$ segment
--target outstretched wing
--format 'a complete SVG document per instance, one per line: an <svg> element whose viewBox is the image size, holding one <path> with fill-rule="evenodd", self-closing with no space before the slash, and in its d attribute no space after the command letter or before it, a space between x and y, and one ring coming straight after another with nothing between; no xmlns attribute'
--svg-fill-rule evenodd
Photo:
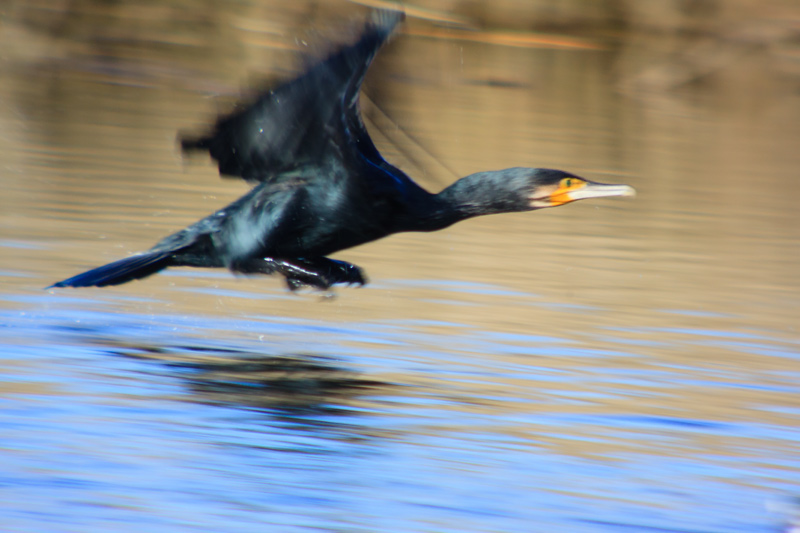
<svg viewBox="0 0 800 533"><path fill-rule="evenodd" d="M329 156L332 143L336 144L338 150L357 150L380 167L384 162L365 129L360 114L358 96L360 88L369 66L379 49L403 18L403 13L395 11L377 10L372 12L359 39L353 44L341 48L322 61L315 64L298 77L278 85L262 94L253 104L237 112L219 119L210 135L198 138L181 138L182 150L206 150L218 163L221 174L241 177L250 181L269 181L275 174L300 166L323 162L319 159Z"/></svg>

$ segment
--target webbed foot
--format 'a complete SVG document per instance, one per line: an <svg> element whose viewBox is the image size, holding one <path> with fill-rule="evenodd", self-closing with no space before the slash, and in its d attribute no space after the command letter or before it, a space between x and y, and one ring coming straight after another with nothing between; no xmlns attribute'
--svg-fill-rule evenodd
<svg viewBox="0 0 800 533"><path fill-rule="evenodd" d="M285 276L287 286L290 290L294 291L304 286L309 286L326 291L336 284L343 284L363 286L367 282L366 278L360 268L347 262L321 257L311 259L301 258L288 260L284 259L278 260L280 264L276 271Z"/></svg>
<svg viewBox="0 0 800 533"><path fill-rule="evenodd" d="M367 279L360 268L352 264L342 261L330 259L325 257L281 259L267 257L249 261L244 264L237 265L236 270L246 273L262 273L267 274L278 273L284 276L288 287L292 292L306 285L321 290L327 290L336 284L356 284L362 286L367 283Z"/></svg>

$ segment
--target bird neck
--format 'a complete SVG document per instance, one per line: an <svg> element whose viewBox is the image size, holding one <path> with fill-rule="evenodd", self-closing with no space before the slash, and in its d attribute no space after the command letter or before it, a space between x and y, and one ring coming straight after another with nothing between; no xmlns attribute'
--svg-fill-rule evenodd
<svg viewBox="0 0 800 533"><path fill-rule="evenodd" d="M469 175L460 179L434 196L435 207L428 218L430 223L435 223L438 230L460 221L477 216L529 210L528 202L521 202L519 195L512 193L507 186L506 176L500 171L488 171Z"/></svg>

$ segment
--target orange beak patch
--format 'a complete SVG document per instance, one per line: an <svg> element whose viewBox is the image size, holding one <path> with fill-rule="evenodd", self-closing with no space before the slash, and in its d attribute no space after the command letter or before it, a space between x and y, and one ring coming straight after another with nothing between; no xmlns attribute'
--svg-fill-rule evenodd
<svg viewBox="0 0 800 533"><path fill-rule="evenodd" d="M578 178L565 178L560 181L557 189L550 195L549 199L552 206L557 206L577 200L577 197L573 197L573 193L587 187L587 182Z"/></svg>

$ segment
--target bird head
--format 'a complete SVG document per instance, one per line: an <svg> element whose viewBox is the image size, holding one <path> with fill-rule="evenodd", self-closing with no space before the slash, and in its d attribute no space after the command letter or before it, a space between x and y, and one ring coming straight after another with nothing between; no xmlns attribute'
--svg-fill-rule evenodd
<svg viewBox="0 0 800 533"><path fill-rule="evenodd" d="M502 213L520 212L558 206L582 199L615 196L635 196L635 190L628 185L605 184L594 182L563 171L549 169L516 167L502 170L479 172L460 179L437 195L437 200L442 207L436 213L436 223L430 223L431 227L440 229L461 220L477 216Z"/></svg>

